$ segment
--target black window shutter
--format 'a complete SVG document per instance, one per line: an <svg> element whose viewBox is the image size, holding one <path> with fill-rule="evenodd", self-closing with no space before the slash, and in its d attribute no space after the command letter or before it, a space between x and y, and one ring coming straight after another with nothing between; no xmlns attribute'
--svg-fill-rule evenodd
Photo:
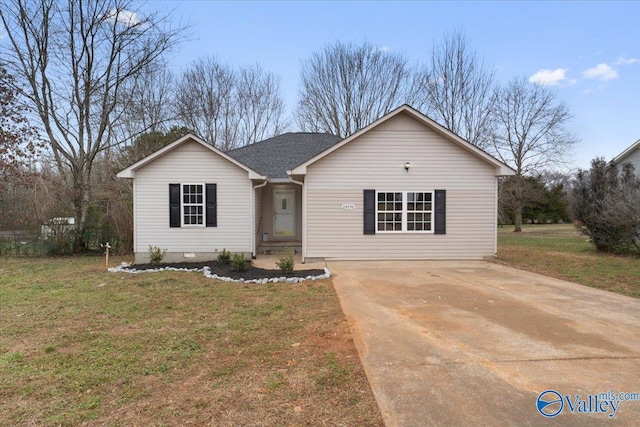
<svg viewBox="0 0 640 427"><path fill-rule="evenodd" d="M364 190L364 202L363 206L364 216L364 234L375 234L376 226L375 206L376 204L375 194L375 190Z"/></svg>
<svg viewBox="0 0 640 427"><path fill-rule="evenodd" d="M435 190L435 216L434 223L435 221L434 230L434 234L446 234L446 190Z"/></svg>
<svg viewBox="0 0 640 427"><path fill-rule="evenodd" d="M206 184L206 227L217 227L217 186L214 182L213 184Z"/></svg>
<svg viewBox="0 0 640 427"><path fill-rule="evenodd" d="M181 227L180 208L180 184L169 184L169 203L170 227Z"/></svg>

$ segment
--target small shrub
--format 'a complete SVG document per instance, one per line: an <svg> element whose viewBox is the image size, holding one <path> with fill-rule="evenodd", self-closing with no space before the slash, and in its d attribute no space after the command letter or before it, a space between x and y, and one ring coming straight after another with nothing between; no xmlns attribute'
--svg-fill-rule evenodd
<svg viewBox="0 0 640 427"><path fill-rule="evenodd" d="M243 272L247 270L248 266L248 261L243 254L234 253L231 259L231 266L233 270L239 272Z"/></svg>
<svg viewBox="0 0 640 427"><path fill-rule="evenodd" d="M284 257L280 257L276 264L280 269L282 271L288 273L294 271L295 262L293 257L294 253L291 248L286 248Z"/></svg>
<svg viewBox="0 0 640 427"><path fill-rule="evenodd" d="M164 258L167 251L167 249L160 249L159 247L150 245L148 250L149 254L150 263L153 264L159 264Z"/></svg>
<svg viewBox="0 0 640 427"><path fill-rule="evenodd" d="M63 218L55 218L46 222L42 228L43 249L48 256L61 256L73 254L73 244L75 235L75 231L72 225L69 224L67 219Z"/></svg>
<svg viewBox="0 0 640 427"><path fill-rule="evenodd" d="M223 249L223 250L217 257L217 262L218 262L225 265L229 265L231 262L231 253L225 249Z"/></svg>

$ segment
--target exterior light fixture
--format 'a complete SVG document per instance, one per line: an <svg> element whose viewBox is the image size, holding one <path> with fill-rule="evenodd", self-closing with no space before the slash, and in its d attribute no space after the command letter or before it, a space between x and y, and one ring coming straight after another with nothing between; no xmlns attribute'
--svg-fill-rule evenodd
<svg viewBox="0 0 640 427"><path fill-rule="evenodd" d="M408 174L410 167L411 169L411 164L410 162L406 162L404 165L404 168Z"/></svg>

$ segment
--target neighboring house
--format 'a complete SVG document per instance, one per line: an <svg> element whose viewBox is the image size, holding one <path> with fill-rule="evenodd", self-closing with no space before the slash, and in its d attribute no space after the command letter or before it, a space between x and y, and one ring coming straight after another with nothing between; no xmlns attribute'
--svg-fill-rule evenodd
<svg viewBox="0 0 640 427"><path fill-rule="evenodd" d="M498 177L515 174L512 169L405 104L345 139L326 134L289 133L224 153L193 135L183 137L118 173L118 177L134 179L134 249L137 263L148 261L149 245L167 249L165 260L173 262L214 259L222 249L253 255L288 246L301 251L303 261L326 259L479 259L496 254Z"/></svg>
<svg viewBox="0 0 640 427"><path fill-rule="evenodd" d="M619 166L621 166L626 163L631 163L634 167L637 174L640 174L640 139L633 144L620 154L611 161Z"/></svg>

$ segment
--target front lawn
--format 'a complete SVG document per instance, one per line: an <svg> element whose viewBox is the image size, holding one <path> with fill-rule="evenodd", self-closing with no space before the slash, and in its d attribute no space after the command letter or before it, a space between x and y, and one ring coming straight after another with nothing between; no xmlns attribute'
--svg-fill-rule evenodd
<svg viewBox="0 0 640 427"><path fill-rule="evenodd" d="M168 272L143 274L107 273L100 258L83 257L54 259L0 259L0 426L28 425L221 425L383 425L380 416L330 280L289 284L235 284L205 278L202 273Z"/></svg>
<svg viewBox="0 0 640 427"><path fill-rule="evenodd" d="M522 233L512 233L513 227L507 226L498 230L498 259L511 266L557 278L634 297L640 298L640 257L598 253L587 237L578 232L572 224L560 224L556 225L524 225Z"/></svg>

